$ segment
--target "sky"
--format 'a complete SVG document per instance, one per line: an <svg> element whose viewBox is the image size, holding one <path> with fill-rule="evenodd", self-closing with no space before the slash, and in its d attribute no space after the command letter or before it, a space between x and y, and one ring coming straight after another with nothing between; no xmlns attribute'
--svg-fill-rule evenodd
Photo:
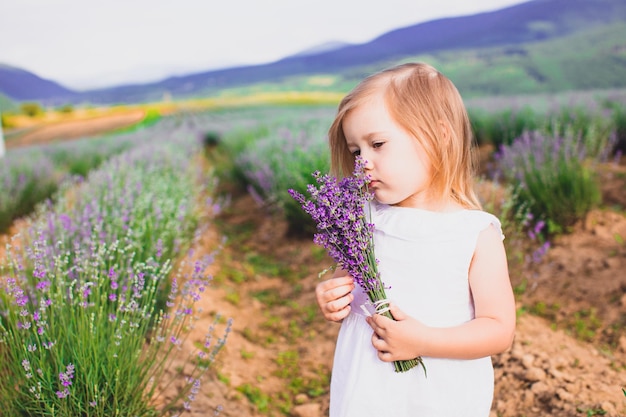
<svg viewBox="0 0 626 417"><path fill-rule="evenodd" d="M233 0L15 0L1 0L0 5L0 63L26 70L75 90L84 90L125 84L157 81L175 75L182 75L215 69L272 62L324 43L338 41L360 44L372 40L388 31L440 18L467 15L508 7L526 0Z"/></svg>

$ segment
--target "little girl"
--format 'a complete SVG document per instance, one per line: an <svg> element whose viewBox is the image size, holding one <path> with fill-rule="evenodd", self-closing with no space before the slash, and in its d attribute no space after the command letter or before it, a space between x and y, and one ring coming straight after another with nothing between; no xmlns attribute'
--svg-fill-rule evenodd
<svg viewBox="0 0 626 417"><path fill-rule="evenodd" d="M366 314L361 306L371 311L366 295L345 271L337 271L332 278L318 284L316 291L317 302L326 320L341 322L332 371L330 398L330 417L471 417L489 416L493 396L494 378L490 355L506 351L513 341L516 319L514 298L509 277L500 221L482 210L473 189L470 123L460 95L450 80L428 65L415 63L401 65L368 77L341 101L336 118L329 131L332 172L339 177L351 175L357 154L364 158L375 200L371 206L371 219L375 226L374 246L382 280L385 284L394 321L378 314ZM412 359L422 357L427 373L419 366L402 373L395 372L391 361Z"/></svg>

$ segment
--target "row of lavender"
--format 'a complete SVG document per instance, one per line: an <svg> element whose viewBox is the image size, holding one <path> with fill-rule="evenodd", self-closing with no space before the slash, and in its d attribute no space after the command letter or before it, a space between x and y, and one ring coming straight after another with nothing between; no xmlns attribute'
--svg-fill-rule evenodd
<svg viewBox="0 0 626 417"><path fill-rule="evenodd" d="M102 162L127 149L133 144L148 141L149 137L147 132L140 131L123 135L97 138L85 138L68 142L9 149L0 166L0 233L5 232L15 219L30 213L37 204L52 196L57 190L60 184L71 176L86 176L90 170L98 167Z"/></svg>
<svg viewBox="0 0 626 417"><path fill-rule="evenodd" d="M511 227L515 224L524 224L534 228L538 225L544 237L564 232L591 209L601 203L597 166L611 158L619 159L617 131L624 130L624 107L616 104L613 112L600 108L564 107L540 116L528 109L519 110L519 117L509 110L480 117L474 111L472 119L478 144L495 146L489 162L481 167L486 173L486 179L498 181L506 190L506 197L500 201L484 201L485 205L507 211ZM261 204L282 210L293 229L310 229L312 225L310 219L285 191L290 188L306 194L306 184L313 182L311 175L314 170L327 171L329 155L326 142L326 131L332 119L332 111L314 118L306 117L299 123L286 124L269 121L253 129L229 132L223 140L223 145L233 162L232 166L227 167L232 176L252 192ZM515 138L494 140L485 135L485 131L505 137L515 134ZM532 121L525 128L522 123L533 113ZM511 119L516 121L510 126Z"/></svg>
<svg viewBox="0 0 626 417"><path fill-rule="evenodd" d="M171 119L171 126L162 125L150 131L150 136L104 163L85 180L73 179L62 183L54 201L39 206L30 225L14 237L0 270L0 372L3 379L0 389L0 402L8 415L57 416L135 416L176 415L189 408L204 373L224 341L225 335L213 341L213 330L209 328L201 348L186 349L194 355L175 370L168 369L178 352L182 352L185 338L197 317L195 304L211 279L205 272L212 259L210 254L193 262L181 256L191 243L201 215L207 212L206 202L198 197L211 195L207 185L213 181L199 168L200 147L195 126ZM177 395L158 398L172 374L179 377Z"/></svg>

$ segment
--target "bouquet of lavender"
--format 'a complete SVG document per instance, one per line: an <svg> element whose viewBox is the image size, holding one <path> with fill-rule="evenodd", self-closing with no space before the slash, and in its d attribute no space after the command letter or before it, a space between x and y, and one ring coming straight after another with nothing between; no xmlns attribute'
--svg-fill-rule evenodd
<svg viewBox="0 0 626 417"><path fill-rule="evenodd" d="M377 313L393 319L389 309L384 285L378 271L378 261L375 257L373 236L374 228L365 209L366 205L373 199L373 194L368 189L369 177L364 173L365 161L361 158L357 158L353 175L339 180L328 175L323 175L318 171L312 173L319 187L310 184L306 187L312 199L307 200L303 195L292 189L288 190L290 194L300 204L305 212L311 216L316 225L317 232L314 236L314 242L325 248L330 256L353 277L355 282L366 292ZM425 369L422 359L418 357L410 360L394 361L395 372L404 372L419 364Z"/></svg>

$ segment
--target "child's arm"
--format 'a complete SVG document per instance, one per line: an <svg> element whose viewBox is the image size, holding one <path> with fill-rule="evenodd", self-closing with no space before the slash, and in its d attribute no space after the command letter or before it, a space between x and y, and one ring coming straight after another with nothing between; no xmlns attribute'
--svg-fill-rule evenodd
<svg viewBox="0 0 626 417"><path fill-rule="evenodd" d="M332 278L321 282L316 286L316 299L322 313L326 320L338 322L342 321L349 313L351 308L350 304L354 298L352 291L355 287L353 279L345 270L336 270Z"/></svg>
<svg viewBox="0 0 626 417"><path fill-rule="evenodd" d="M381 360L388 361L410 359L420 356L465 359L473 359L492 355L506 350L511 346L514 335L516 318L515 303L509 277L506 256L500 233L492 226L480 233L469 273L469 281L475 309L475 319L456 327L444 328L435 328L426 326L413 318L406 315L395 305L391 305L391 312L397 322L377 314L367 319L374 330L372 345L379 351L378 355Z"/></svg>

